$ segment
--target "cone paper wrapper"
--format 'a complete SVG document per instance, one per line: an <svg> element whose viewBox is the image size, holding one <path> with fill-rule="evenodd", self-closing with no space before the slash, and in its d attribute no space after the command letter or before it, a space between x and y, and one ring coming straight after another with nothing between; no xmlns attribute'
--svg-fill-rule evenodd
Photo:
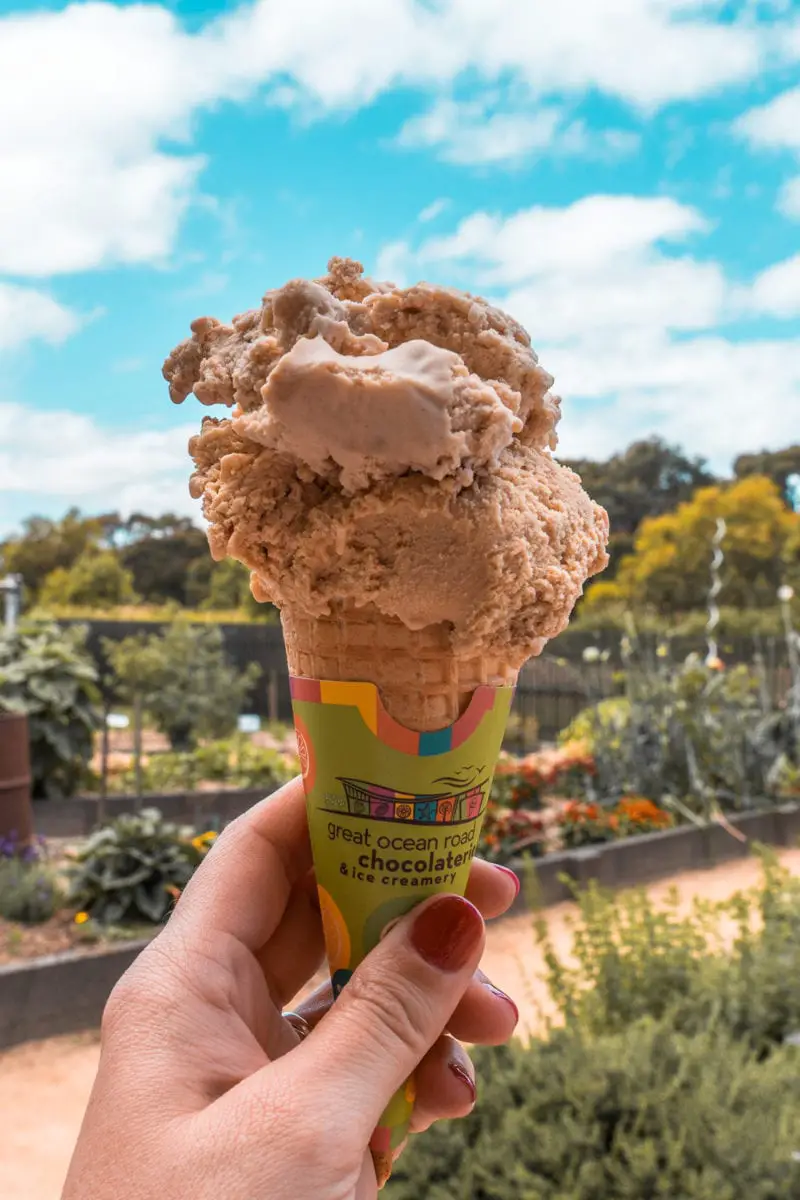
<svg viewBox="0 0 800 1200"><path fill-rule="evenodd" d="M433 732L415 732L402 727L385 712L375 684L291 678L291 692L329 966L335 999L365 956L377 945L386 926L435 893L464 894L515 689L481 686L476 690L466 711L451 727ZM380 1184L389 1176L392 1156L406 1138L414 1101L412 1080L390 1102L371 1143Z"/></svg>

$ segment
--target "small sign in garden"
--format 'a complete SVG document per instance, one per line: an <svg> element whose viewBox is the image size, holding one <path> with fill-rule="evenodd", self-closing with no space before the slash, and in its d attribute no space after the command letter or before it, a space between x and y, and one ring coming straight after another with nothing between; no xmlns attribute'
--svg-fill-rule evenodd
<svg viewBox="0 0 800 1200"><path fill-rule="evenodd" d="M237 726L238 732L246 734L253 734L259 732L261 728L261 721L259 716L255 714L241 714L237 720Z"/></svg>

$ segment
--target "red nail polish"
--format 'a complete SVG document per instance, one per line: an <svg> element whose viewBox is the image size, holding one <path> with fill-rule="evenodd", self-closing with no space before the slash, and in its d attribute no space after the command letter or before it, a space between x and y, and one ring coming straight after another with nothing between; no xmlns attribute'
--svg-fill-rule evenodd
<svg viewBox="0 0 800 1200"><path fill-rule="evenodd" d="M486 986L490 993L499 999L503 1000L513 1011L514 1015L514 1024L518 1024L520 1015L518 1007L512 998L500 989L487 982Z"/></svg>
<svg viewBox="0 0 800 1200"><path fill-rule="evenodd" d="M483 935L484 925L479 912L471 903L457 896L447 895L436 898L415 917L410 933L410 941L422 958L432 966L446 972L455 972L465 967L472 957Z"/></svg>
<svg viewBox="0 0 800 1200"><path fill-rule="evenodd" d="M465 1085L470 1094L472 1104L475 1104L477 1096L476 1085L474 1080L466 1069L459 1062L449 1062L448 1067L451 1072L459 1081Z"/></svg>
<svg viewBox="0 0 800 1200"><path fill-rule="evenodd" d="M513 870L499 864L494 864L496 870L500 871L512 880L515 888L515 898L519 895L521 884L520 879Z"/></svg>

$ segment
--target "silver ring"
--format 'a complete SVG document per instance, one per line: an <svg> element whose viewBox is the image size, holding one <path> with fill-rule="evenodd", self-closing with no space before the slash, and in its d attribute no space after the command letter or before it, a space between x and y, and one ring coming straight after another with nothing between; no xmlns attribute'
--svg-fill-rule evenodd
<svg viewBox="0 0 800 1200"><path fill-rule="evenodd" d="M306 1020L299 1013L292 1011L287 1011L282 1014L283 1017L292 1028L301 1042L307 1038L312 1031Z"/></svg>

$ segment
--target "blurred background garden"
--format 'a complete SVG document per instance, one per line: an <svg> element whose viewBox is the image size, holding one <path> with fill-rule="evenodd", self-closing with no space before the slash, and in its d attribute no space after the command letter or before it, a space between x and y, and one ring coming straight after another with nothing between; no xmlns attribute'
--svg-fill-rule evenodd
<svg viewBox="0 0 800 1200"><path fill-rule="evenodd" d="M159 929L226 822L298 772L281 630L275 610L251 601L247 571L232 562L212 563L202 531L184 518L88 516L72 510L60 522L35 517L0 546L6 618L0 646L0 739L24 722L32 803L25 819L8 803L0 812L0 972L49 954L88 955L151 937ZM686 829L717 829L743 852L738 824L748 815L794 812L800 804L800 447L739 459L729 480L654 438L604 462L573 463L610 515L614 531L610 570L589 588L568 631L523 670L481 833L481 854L518 870L532 911L537 907L536 869L563 856ZM478 1053L481 1104L466 1122L437 1129L405 1155L387 1194L396 1198L604 1200L613 1197L757 1200L800 1195L799 1058L800 887L798 853L764 854L760 882L717 901L655 903L645 891L620 894L576 887L570 935L554 940L550 915L496 936L535 981L524 1043Z"/></svg>
<svg viewBox="0 0 800 1200"><path fill-rule="evenodd" d="M704 463L651 438L606 461L572 463L612 517L612 560L608 572L587 590L570 629L522 672L483 830L482 853L501 862L614 841L686 825L704 825L800 798L800 672L797 629L800 612L800 447L739 458L732 479L715 478ZM0 640L0 710L27 716L36 824L65 837L97 827L113 830L121 849L98 873L105 883L90 895L72 886L73 901L62 901L41 847L23 867L9 849L26 831L4 826L6 887L0 886L0 917L64 920L73 902L94 927L162 920L181 875L172 862L138 862L148 838L189 846L198 835L213 834L256 794L267 794L298 771L280 626L274 609L251 600L246 570L233 561L212 562L202 530L182 518L84 516L72 510L60 522L34 518L0 546L6 591L6 629ZM86 800L80 831L66 819L75 798ZM32 905L26 898L40 876L49 882ZM148 818L144 834L139 814L156 807L164 816ZM10 931L5 942L24 943L19 930Z"/></svg>

